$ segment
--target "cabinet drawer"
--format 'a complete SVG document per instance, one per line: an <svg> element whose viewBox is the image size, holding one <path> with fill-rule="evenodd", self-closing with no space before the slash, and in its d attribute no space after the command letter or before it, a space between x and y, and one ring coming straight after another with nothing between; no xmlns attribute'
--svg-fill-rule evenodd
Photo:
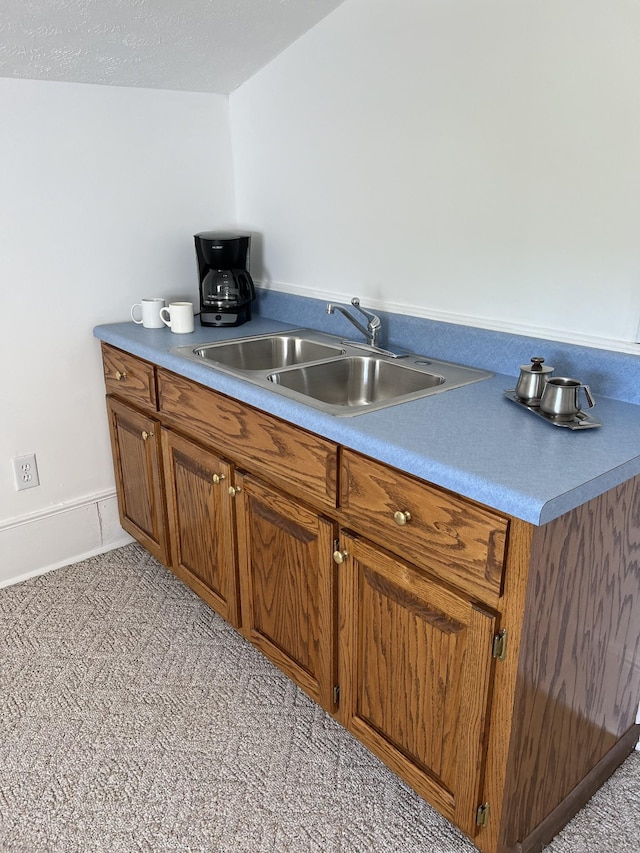
<svg viewBox="0 0 640 853"><path fill-rule="evenodd" d="M104 375L107 392L129 400L146 409L156 410L156 395L155 372L154 366L136 357L102 343L102 350Z"/></svg>
<svg viewBox="0 0 640 853"><path fill-rule="evenodd" d="M230 457L241 467L249 464L252 471L283 487L289 492L331 508L336 507L337 457L337 445L185 378L159 368L157 373L159 409L164 423L198 439L217 451Z"/></svg>
<svg viewBox="0 0 640 853"><path fill-rule="evenodd" d="M344 449L341 472L341 504L344 515L354 528L413 563L472 595L494 604L500 594L508 519L473 503L387 466Z"/></svg>

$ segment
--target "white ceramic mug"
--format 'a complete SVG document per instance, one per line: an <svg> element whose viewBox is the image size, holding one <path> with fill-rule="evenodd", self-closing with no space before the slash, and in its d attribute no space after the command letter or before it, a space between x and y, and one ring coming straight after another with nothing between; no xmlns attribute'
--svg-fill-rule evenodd
<svg viewBox="0 0 640 853"><path fill-rule="evenodd" d="M177 333L190 333L194 331L194 320L193 303L189 302L171 302L168 307L162 307L159 312L160 318L165 325L169 326L172 332Z"/></svg>
<svg viewBox="0 0 640 853"><path fill-rule="evenodd" d="M165 306L165 298L143 298L140 302L133 305L131 309L131 318L135 324L141 324L146 328L163 328L163 323L160 317L160 309ZM136 318L137 309L139 309L140 319Z"/></svg>

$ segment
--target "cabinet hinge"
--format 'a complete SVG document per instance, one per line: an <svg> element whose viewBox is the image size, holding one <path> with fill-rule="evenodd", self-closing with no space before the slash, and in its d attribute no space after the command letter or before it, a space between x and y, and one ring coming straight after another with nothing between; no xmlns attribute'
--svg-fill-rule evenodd
<svg viewBox="0 0 640 853"><path fill-rule="evenodd" d="M333 689L333 696L334 704L337 705L339 704L340 692L340 687L339 685L335 685Z"/></svg>
<svg viewBox="0 0 640 853"><path fill-rule="evenodd" d="M485 827L488 825L489 817L489 812L490 808L488 802L479 806L477 810L476 817L476 825L480 827Z"/></svg>
<svg viewBox="0 0 640 853"><path fill-rule="evenodd" d="M493 649L492 653L494 658L504 661L506 653L507 641L507 633L506 629L502 629L494 638L493 643Z"/></svg>

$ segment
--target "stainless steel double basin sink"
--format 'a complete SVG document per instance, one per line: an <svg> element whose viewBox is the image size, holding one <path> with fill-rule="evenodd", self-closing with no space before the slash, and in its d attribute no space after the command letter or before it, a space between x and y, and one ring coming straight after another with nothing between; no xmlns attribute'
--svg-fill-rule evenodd
<svg viewBox="0 0 640 853"><path fill-rule="evenodd" d="M343 340L338 337L306 329L295 329L290 331L198 345L174 347L171 352L269 389L332 415L351 416L373 411L450 390L491 377L490 372L412 354L396 355L367 345Z"/></svg>

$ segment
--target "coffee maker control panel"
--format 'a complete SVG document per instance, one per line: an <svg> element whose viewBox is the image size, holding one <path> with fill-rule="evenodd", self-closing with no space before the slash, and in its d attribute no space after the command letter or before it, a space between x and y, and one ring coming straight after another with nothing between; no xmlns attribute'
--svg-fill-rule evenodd
<svg viewBox="0 0 640 853"><path fill-rule="evenodd" d="M227 311L223 313L218 313L203 310L201 313L201 324L209 326L234 326L239 325L247 319L241 315Z"/></svg>

